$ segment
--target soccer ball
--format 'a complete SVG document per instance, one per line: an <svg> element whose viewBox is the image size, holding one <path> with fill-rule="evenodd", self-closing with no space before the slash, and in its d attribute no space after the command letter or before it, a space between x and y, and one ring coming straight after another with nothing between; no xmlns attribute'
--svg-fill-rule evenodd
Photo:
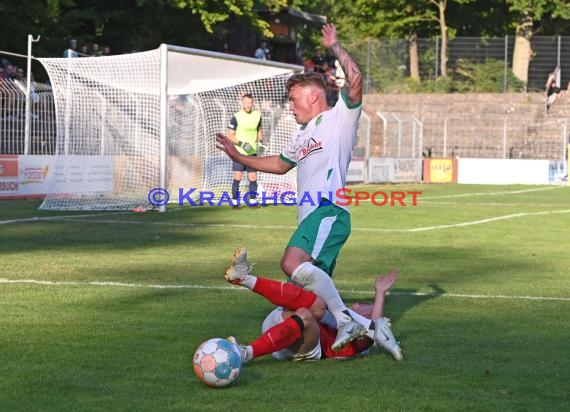
<svg viewBox="0 0 570 412"><path fill-rule="evenodd" d="M216 338L212 338L202 343L197 349L194 354L193 361L194 372L199 379L207 385L213 387L223 387L229 385L237 379L240 373L242 366L242 362L240 353L237 347L226 339Z"/></svg>

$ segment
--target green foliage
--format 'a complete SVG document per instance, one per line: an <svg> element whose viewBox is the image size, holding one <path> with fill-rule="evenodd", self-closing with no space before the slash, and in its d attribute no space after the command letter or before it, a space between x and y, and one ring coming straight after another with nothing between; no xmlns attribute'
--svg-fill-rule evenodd
<svg viewBox="0 0 570 412"><path fill-rule="evenodd" d="M256 7L264 7L273 12L281 10L289 5L289 1L285 0L228 0L218 1L196 0L169 0L177 7L181 9L189 9L194 14L199 16L203 26L208 33L214 33L216 27L219 23L226 22L233 16L242 18L249 23L266 37L272 37L272 33L269 30L269 23L259 18L256 13Z"/></svg>
<svg viewBox="0 0 570 412"><path fill-rule="evenodd" d="M566 19L570 19L570 3L566 0L507 0L507 4L509 5L511 11L518 13L521 15L528 15L534 20L538 21L548 16L552 18L560 17Z"/></svg>
<svg viewBox="0 0 570 412"><path fill-rule="evenodd" d="M483 63L479 64L469 60L460 59L456 61L450 75L451 79L449 86L449 91L479 93L499 93L505 91L504 83L505 79L505 73L504 61L492 59L488 59ZM510 69L507 69L507 81L508 91L519 91L524 90L524 83L517 79Z"/></svg>

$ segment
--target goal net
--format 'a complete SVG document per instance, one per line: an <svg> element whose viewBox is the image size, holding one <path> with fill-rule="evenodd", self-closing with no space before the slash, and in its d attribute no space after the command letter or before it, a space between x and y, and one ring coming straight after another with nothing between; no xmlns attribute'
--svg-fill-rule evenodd
<svg viewBox="0 0 570 412"><path fill-rule="evenodd" d="M290 75L301 67L167 45L162 45L159 49L140 53L102 57L39 59L48 72L54 92L57 136L55 158L47 195L40 208L52 210L129 210L139 206L148 209L159 206L162 211L167 198L171 204L224 204L223 199L230 199L233 176L231 159L215 147L216 132L226 133L232 115L241 108L241 95L251 93L254 98L254 107L261 112L265 150L260 155L279 155L297 126L288 109L285 83ZM297 190L295 170L285 175L258 173L258 191L278 200L286 193ZM245 194L249 189L245 172L240 191Z"/></svg>

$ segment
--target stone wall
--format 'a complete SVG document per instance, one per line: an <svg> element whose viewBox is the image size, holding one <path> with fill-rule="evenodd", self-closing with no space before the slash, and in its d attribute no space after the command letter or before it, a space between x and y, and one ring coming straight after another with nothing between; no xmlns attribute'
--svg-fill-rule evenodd
<svg viewBox="0 0 570 412"><path fill-rule="evenodd" d="M394 132L387 136L388 146L384 137L384 123L376 113L379 111L389 118L395 118L391 113L401 118L414 116L422 122L424 147L432 149L432 156L463 157L475 157L550 158L560 153L566 129L570 130L570 94L563 94L546 114L544 93L502 93L500 94L377 94L364 96L364 109L371 121L371 156L395 156L389 149ZM404 143L408 144L410 138L406 138ZM394 123L391 128L397 127Z"/></svg>

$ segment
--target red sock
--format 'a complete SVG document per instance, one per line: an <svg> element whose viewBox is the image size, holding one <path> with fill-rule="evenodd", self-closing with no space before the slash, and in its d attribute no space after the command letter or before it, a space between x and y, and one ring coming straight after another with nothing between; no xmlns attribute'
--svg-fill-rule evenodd
<svg viewBox="0 0 570 412"><path fill-rule="evenodd" d="M302 335L301 326L295 320L290 317L269 329L249 345L252 346L254 358L281 350L287 347L299 339Z"/></svg>
<svg viewBox="0 0 570 412"><path fill-rule="evenodd" d="M309 308L315 302L317 295L312 292L307 291L296 285L290 283L286 283L260 277L258 277L255 285L253 291L263 296L275 305L284 307L288 309L295 310L301 308Z"/></svg>

